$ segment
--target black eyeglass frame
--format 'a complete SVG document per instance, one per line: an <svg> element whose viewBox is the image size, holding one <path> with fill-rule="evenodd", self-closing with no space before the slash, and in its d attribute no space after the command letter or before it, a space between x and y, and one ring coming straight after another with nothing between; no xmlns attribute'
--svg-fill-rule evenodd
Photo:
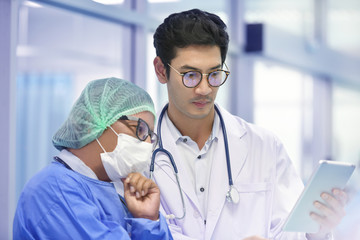
<svg viewBox="0 0 360 240"><path fill-rule="evenodd" d="M168 63L166 64L173 69L176 73L182 76L182 82L185 87L190 88L194 88L198 86L201 82L203 78L203 75L206 75L207 77L206 79L208 83L211 87L219 87L223 85L226 81L227 80L229 75L230 75L230 71L222 69L218 69L210 72L206 74L199 71L193 70L184 72L180 72L177 70L172 66ZM194 86L187 86L184 82L184 78L185 74L186 74L191 72L195 72L200 73L201 77L198 83ZM220 85L216 86L212 85L209 80L209 76L213 73L216 72L220 72L218 71L223 72L227 75L226 76L224 80ZM226 66L227 70L228 68L225 62L224 63L224 65Z"/></svg>
<svg viewBox="0 0 360 240"><path fill-rule="evenodd" d="M155 142L152 142L152 143L154 147L152 148L155 148L158 142L158 137L156 133L152 131L147 123L143 119L131 116L123 115L117 120L124 120L137 121L136 131L136 135L137 137L140 141L144 141L150 136L151 141L155 136ZM143 140L139 135L139 127L141 123L143 123L147 126L148 130L147 136L146 134Z"/></svg>

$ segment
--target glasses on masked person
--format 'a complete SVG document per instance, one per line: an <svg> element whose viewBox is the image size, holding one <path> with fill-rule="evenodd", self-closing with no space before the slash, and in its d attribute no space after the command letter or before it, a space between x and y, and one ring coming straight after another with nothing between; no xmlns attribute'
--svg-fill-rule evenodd
<svg viewBox="0 0 360 240"><path fill-rule="evenodd" d="M140 141L144 141L149 137L150 137L151 143L153 146L153 148L154 150L158 142L158 136L152 131L148 125L143 119L131 116L128 116L124 115L120 117L119 120L126 120L137 121L136 131L136 135L137 137Z"/></svg>

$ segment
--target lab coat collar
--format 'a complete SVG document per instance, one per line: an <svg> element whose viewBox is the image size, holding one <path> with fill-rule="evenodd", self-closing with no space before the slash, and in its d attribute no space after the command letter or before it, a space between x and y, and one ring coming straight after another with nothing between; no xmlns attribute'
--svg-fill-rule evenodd
<svg viewBox="0 0 360 240"><path fill-rule="evenodd" d="M246 133L246 129L242 124L242 122L240 122L230 113L222 107L217 104L215 105L218 107L226 125L227 135L233 136L235 138L242 138ZM220 122L219 125L220 130L221 130L220 126Z"/></svg>

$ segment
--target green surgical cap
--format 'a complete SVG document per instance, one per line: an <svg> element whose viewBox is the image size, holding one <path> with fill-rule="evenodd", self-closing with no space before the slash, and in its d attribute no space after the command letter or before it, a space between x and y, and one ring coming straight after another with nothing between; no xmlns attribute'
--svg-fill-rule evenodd
<svg viewBox="0 0 360 240"><path fill-rule="evenodd" d="M52 141L54 146L59 150L66 148L72 148L76 149L81 148L101 136L105 129L114 123L123 115L131 115L146 111L151 112L155 116L154 104L151 98L147 92L141 88L128 81L116 78L106 78L89 82L74 105L67 119L53 137Z"/></svg>

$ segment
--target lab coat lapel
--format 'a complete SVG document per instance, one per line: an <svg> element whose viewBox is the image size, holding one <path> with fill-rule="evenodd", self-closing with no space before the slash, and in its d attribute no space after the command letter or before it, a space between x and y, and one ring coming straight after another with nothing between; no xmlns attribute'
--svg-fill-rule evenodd
<svg viewBox="0 0 360 240"><path fill-rule="evenodd" d="M193 204L197 209L200 212L199 202L195 192L194 187L191 183L189 179L188 172L183 163L183 156L180 152L177 147L173 138L168 129L168 127L165 121L163 121L162 128L163 144L164 148L168 150L172 154L178 170L178 177L180 182L181 188L183 192ZM161 157L157 158L158 164L164 164L171 165L169 159L164 155L166 154L161 154ZM171 174L167 173L174 183L177 184L176 180L175 175L171 173Z"/></svg>
<svg viewBox="0 0 360 240"><path fill-rule="evenodd" d="M225 204L234 204L226 201L226 195L229 189L229 185L225 153L224 140L221 129L219 128L218 142L211 169L211 173L209 185L208 208L207 216L206 233L205 239L210 239L216 226L218 220ZM241 170L246 160L248 149L247 144L241 137L245 135L246 133L245 129L241 127L234 117L224 110L219 107L221 111L226 127L229 147L232 177L234 183Z"/></svg>

